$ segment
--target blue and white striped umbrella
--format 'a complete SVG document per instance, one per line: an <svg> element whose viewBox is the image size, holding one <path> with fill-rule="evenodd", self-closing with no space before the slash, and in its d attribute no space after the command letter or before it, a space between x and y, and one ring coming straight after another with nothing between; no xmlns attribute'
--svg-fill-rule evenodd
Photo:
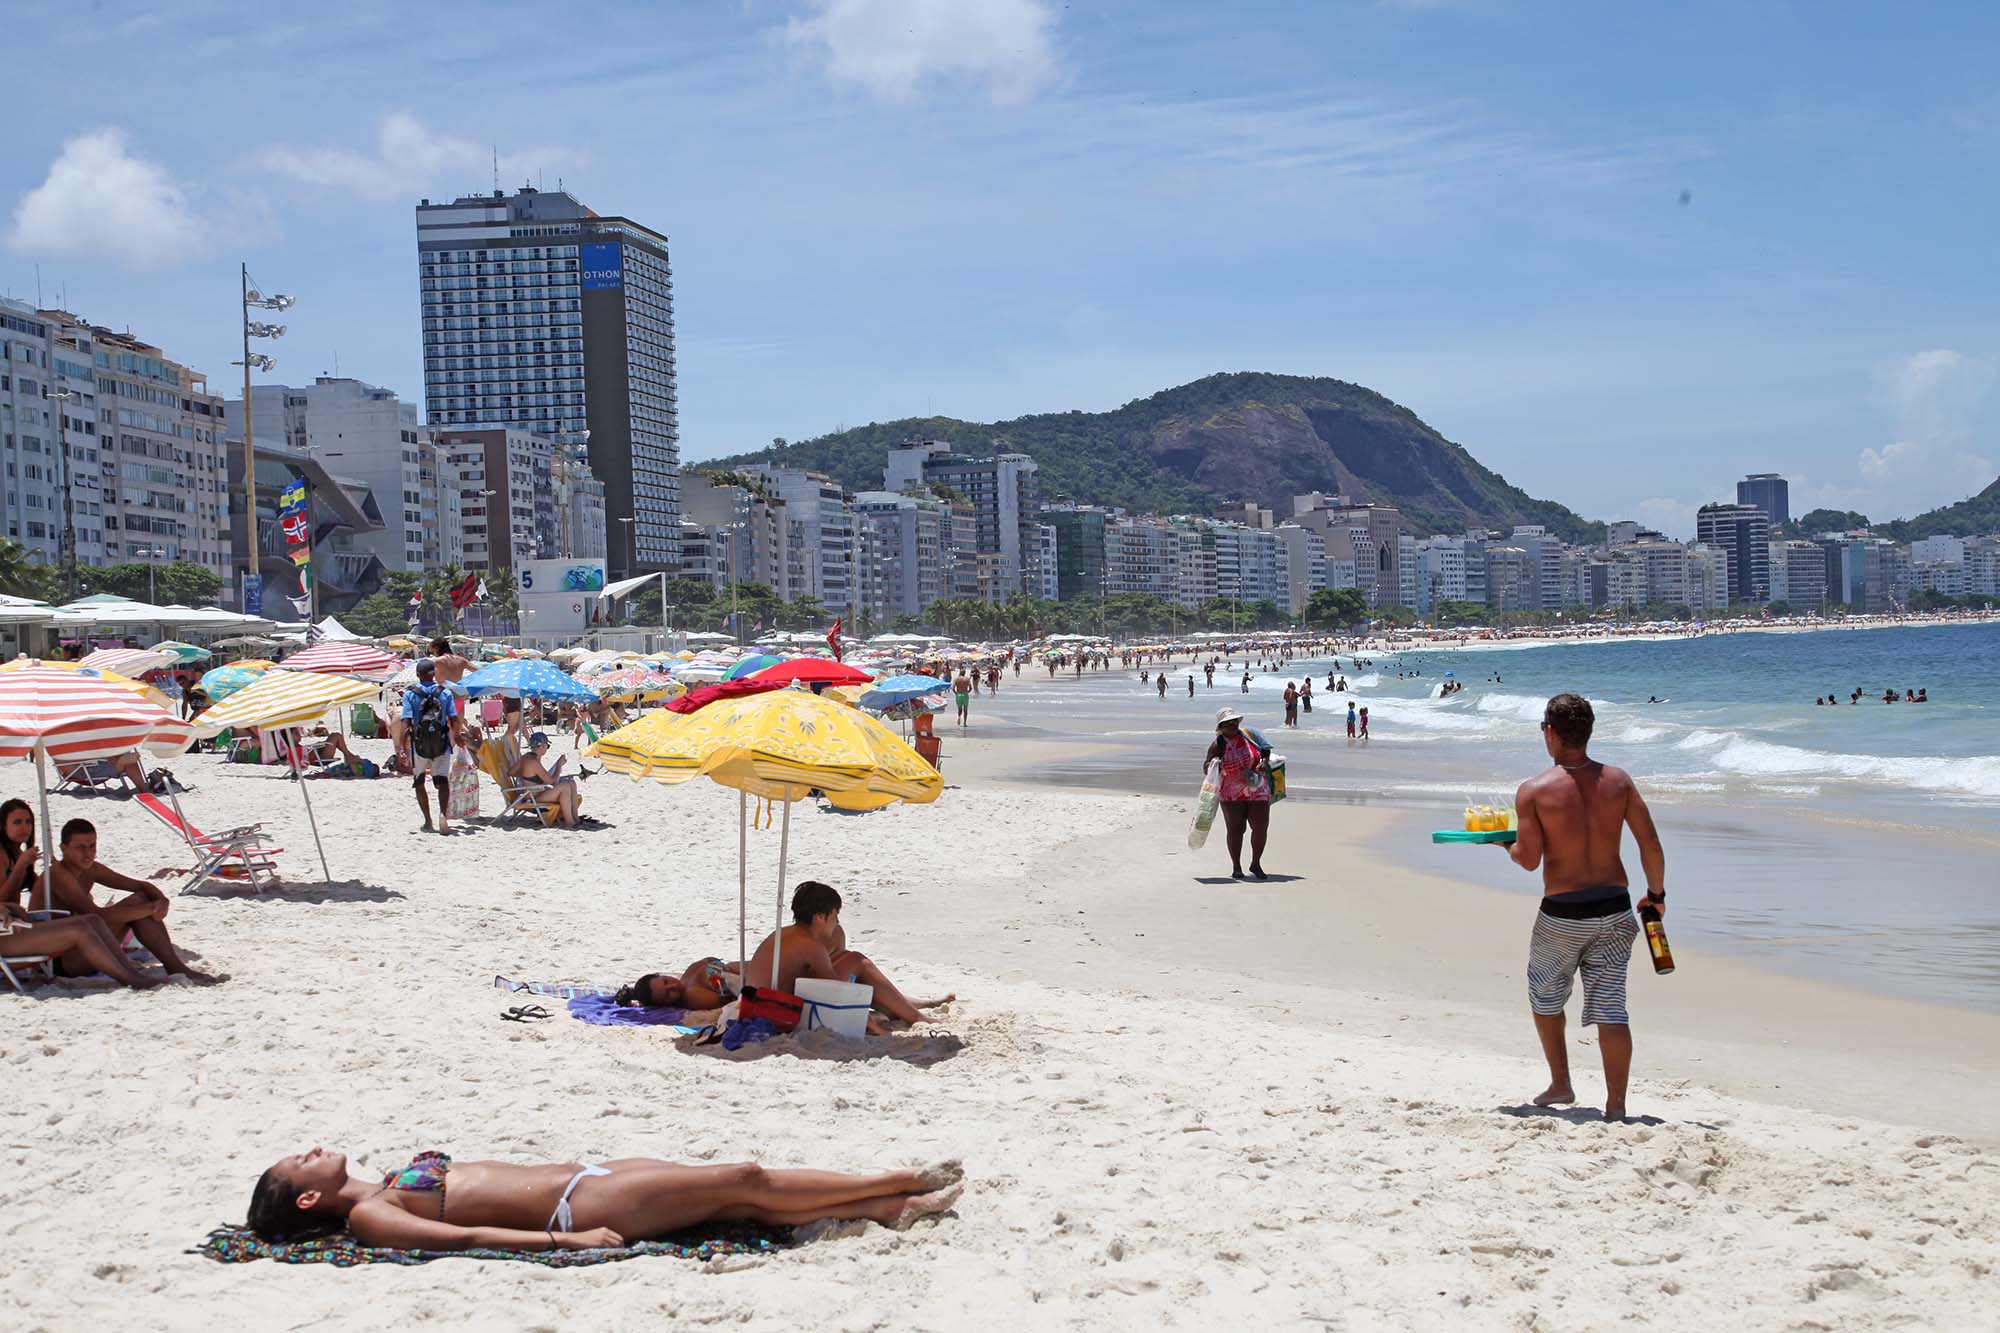
<svg viewBox="0 0 2000 1333"><path fill-rule="evenodd" d="M573 702L592 702L600 698L596 692L545 660L523 658L501 661L485 666L464 677L461 682L468 695L476 698L488 695Z"/></svg>

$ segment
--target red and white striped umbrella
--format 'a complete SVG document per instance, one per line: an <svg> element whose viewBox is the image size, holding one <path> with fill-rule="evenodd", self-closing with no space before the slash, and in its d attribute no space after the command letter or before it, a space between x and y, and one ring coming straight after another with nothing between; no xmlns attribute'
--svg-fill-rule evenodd
<svg viewBox="0 0 2000 1333"><path fill-rule="evenodd" d="M135 679L148 672L172 665L177 659L175 653L155 649L113 648L94 651L81 660L81 665L89 668L112 671Z"/></svg>
<svg viewBox="0 0 2000 1333"><path fill-rule="evenodd" d="M192 726L128 689L76 671L31 667L0 674L0 760L28 759L40 752L61 763L108 757L141 748L166 756L184 751L194 736Z"/></svg>
<svg viewBox="0 0 2000 1333"><path fill-rule="evenodd" d="M385 680L402 666L401 659L383 650L364 644L336 642L308 648L279 662L280 669L307 671Z"/></svg>

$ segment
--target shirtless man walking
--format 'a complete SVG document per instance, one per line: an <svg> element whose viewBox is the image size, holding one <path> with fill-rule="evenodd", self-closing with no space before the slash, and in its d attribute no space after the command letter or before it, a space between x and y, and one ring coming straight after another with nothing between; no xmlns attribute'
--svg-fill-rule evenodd
<svg viewBox="0 0 2000 1333"><path fill-rule="evenodd" d="M1629 827L1638 846L1651 906L1665 914L1665 855L1648 807L1627 772L1592 759L1586 753L1595 720L1590 703L1574 693L1560 693L1548 702L1541 728L1554 767L1522 784L1517 791L1518 836L1507 853L1525 871L1543 870L1544 894L1531 939L1527 979L1534 1021L1551 1074L1550 1086L1533 1100L1540 1107L1574 1102L1566 1043L1564 1010L1577 972L1583 979L1582 1025L1597 1025L1606 1083L1605 1120L1623 1120L1632 1047L1625 985L1631 947L1638 930L1620 851L1623 832Z"/></svg>

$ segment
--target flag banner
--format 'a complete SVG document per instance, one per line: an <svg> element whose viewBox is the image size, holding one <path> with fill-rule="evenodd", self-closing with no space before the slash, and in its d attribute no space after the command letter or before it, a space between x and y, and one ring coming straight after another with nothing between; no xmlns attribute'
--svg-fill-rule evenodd
<svg viewBox="0 0 2000 1333"><path fill-rule="evenodd" d="M483 602L489 599L489 593L487 585L483 578L478 583L475 595L475 601Z"/></svg>
<svg viewBox="0 0 2000 1333"><path fill-rule="evenodd" d="M310 530L308 521L302 511L284 514L280 521L283 534L288 544L294 546L304 546L309 544Z"/></svg>
<svg viewBox="0 0 2000 1333"><path fill-rule="evenodd" d="M464 610L478 599L480 585L479 577L475 574L468 574L462 581L450 589L449 597L455 609Z"/></svg>
<svg viewBox="0 0 2000 1333"><path fill-rule="evenodd" d="M262 606L262 584L261 575L254 573L244 573L242 585L242 607L245 614L253 616L261 616Z"/></svg>
<svg viewBox="0 0 2000 1333"><path fill-rule="evenodd" d="M295 565L306 566L310 564L312 557L310 549L300 545L289 552L290 559Z"/></svg>
<svg viewBox="0 0 2000 1333"><path fill-rule="evenodd" d="M827 634L827 643L836 661L842 660L842 650L839 639L843 623L842 618L837 617Z"/></svg>
<svg viewBox="0 0 2000 1333"><path fill-rule="evenodd" d="M309 596L303 596L293 597L288 595L287 599L298 616L303 619L309 617L311 608L311 600ZM319 637L317 627L309 625L305 636L308 644L316 643Z"/></svg>
<svg viewBox="0 0 2000 1333"><path fill-rule="evenodd" d="M307 494L304 480L293 480L282 488L279 495L279 511L282 517L305 513Z"/></svg>

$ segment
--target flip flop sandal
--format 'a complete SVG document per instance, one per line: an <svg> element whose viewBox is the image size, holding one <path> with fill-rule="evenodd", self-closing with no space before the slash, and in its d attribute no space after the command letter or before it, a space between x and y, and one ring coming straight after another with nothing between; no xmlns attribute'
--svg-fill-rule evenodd
<svg viewBox="0 0 2000 1333"><path fill-rule="evenodd" d="M547 1019L553 1016L546 1008L537 1005L511 1007L501 1015L503 1021L529 1022Z"/></svg>

